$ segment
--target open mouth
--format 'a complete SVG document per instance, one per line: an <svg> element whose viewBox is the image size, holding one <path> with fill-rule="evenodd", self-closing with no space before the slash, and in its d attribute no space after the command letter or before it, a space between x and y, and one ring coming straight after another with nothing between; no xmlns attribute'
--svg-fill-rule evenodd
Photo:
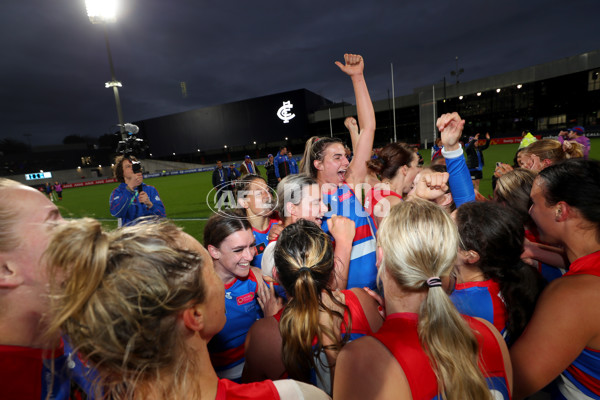
<svg viewBox="0 0 600 400"><path fill-rule="evenodd" d="M342 170L338 171L338 176L340 180L341 181L343 182L345 178L346 170Z"/></svg>

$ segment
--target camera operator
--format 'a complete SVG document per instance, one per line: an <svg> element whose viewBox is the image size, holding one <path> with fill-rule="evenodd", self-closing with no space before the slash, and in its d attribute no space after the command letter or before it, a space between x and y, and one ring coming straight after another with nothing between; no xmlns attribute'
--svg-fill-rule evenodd
<svg viewBox="0 0 600 400"><path fill-rule="evenodd" d="M135 220L140 217L154 215L158 217L166 217L165 208L160 198L157 190L152 186L147 185L143 183L142 169L140 164L135 157L128 155L120 155L115 158L114 176L121 184L112 191L110 198L110 209L111 215L119 219L119 227L125 225L133 225Z"/></svg>

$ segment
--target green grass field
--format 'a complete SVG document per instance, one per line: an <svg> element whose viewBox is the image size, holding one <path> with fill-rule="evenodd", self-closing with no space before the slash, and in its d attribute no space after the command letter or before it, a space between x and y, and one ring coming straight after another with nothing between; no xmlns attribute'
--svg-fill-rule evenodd
<svg viewBox="0 0 600 400"><path fill-rule="evenodd" d="M145 183L157 187L166 209L167 216L188 233L202 242L203 231L206 220L211 214L206 199L207 194L212 188L211 180L212 172L190 174L146 179ZM94 186L66 189L63 193L63 200L58 204L64 217L69 218L90 217L98 219L108 228L115 228L117 224L116 219L111 216L109 210L109 197L116 184L104 184ZM485 163L482 180L480 184L480 192L485 196L492 194L491 179L497 160L510 164L519 145L515 144L492 145L484 152ZM591 147L590 158L600 159L600 138L591 139ZM425 160L425 164L429 164L430 150L422 150L421 153ZM266 176L264 168L260 167L262 175Z"/></svg>

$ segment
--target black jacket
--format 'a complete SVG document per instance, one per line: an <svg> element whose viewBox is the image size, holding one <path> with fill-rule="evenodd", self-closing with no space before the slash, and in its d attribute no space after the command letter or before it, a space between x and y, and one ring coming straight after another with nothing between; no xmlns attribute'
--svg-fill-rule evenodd
<svg viewBox="0 0 600 400"><path fill-rule="evenodd" d="M473 138L467 145L465 150L467 157L467 166L470 170L479 168L479 161L477 153L480 152L481 162L481 168L484 164L484 160L483 151L489 147L491 139L486 139L485 145L476 148L474 144L477 140Z"/></svg>

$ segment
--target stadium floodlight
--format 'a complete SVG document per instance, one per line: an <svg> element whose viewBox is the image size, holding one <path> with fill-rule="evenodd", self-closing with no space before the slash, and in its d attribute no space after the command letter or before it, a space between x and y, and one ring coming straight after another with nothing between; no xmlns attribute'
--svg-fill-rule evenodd
<svg viewBox="0 0 600 400"><path fill-rule="evenodd" d="M85 0L87 14L90 20L94 24L112 22L116 22L117 6L117 0Z"/></svg>
<svg viewBox="0 0 600 400"><path fill-rule="evenodd" d="M123 85L116 79L108 37L106 26L107 23L112 23L116 21L117 7L118 0L85 0L86 8L88 16L92 24L101 24L103 27L111 76L111 80L105 84L105 88L112 88L114 94L120 129L122 139L126 139L126 132L122 122L124 122L118 88Z"/></svg>
<svg viewBox="0 0 600 400"><path fill-rule="evenodd" d="M111 81L109 82L105 82L105 88L118 87L122 87L122 83L118 81Z"/></svg>

